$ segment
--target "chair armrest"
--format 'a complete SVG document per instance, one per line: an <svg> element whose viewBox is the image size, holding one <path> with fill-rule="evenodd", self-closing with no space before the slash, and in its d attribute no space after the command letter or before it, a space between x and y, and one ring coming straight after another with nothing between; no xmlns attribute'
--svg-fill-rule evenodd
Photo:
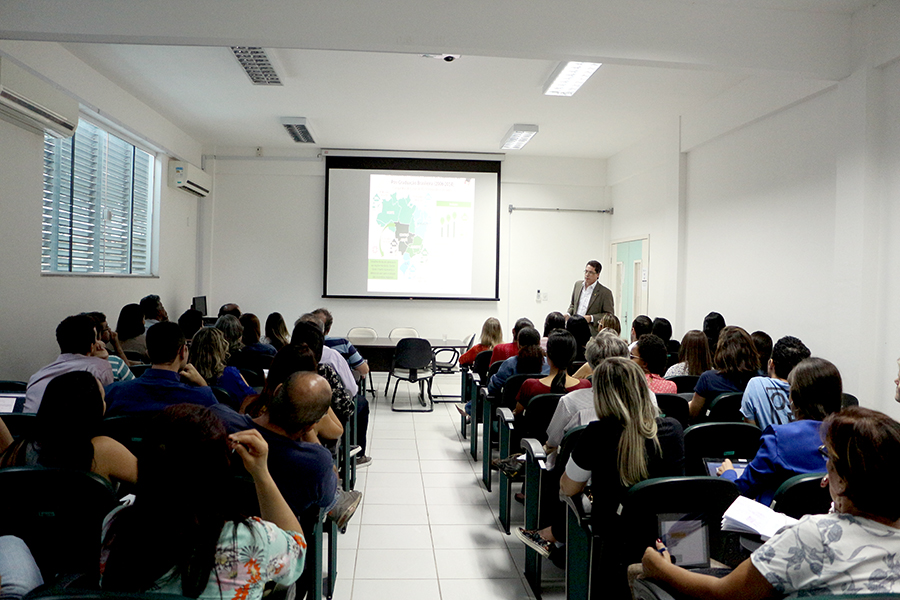
<svg viewBox="0 0 900 600"><path fill-rule="evenodd" d="M510 429L513 429L514 416L512 411L506 407L497 407L496 413L500 419L501 425L505 423Z"/></svg>
<svg viewBox="0 0 900 600"><path fill-rule="evenodd" d="M675 600L674 596L664 589L652 579L639 578L634 580L634 597L638 600Z"/></svg>
<svg viewBox="0 0 900 600"><path fill-rule="evenodd" d="M528 461L546 461L546 454L544 451L543 446L537 439L531 438L525 438L521 440L521 448L524 450Z"/></svg>
<svg viewBox="0 0 900 600"><path fill-rule="evenodd" d="M573 496L565 496L565 502L569 508L571 510L576 514L582 526L589 524L591 512L591 504L587 496L583 493L580 493Z"/></svg>

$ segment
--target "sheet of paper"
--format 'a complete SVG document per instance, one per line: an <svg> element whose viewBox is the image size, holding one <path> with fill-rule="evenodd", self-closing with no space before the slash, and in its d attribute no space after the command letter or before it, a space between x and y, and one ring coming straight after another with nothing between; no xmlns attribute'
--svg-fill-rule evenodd
<svg viewBox="0 0 900 600"><path fill-rule="evenodd" d="M13 396L0 396L0 413L12 413L14 409L17 397Z"/></svg>

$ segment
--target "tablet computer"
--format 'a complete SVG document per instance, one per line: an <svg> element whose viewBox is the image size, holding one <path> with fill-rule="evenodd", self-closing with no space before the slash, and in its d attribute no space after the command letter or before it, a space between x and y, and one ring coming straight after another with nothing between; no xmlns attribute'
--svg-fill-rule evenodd
<svg viewBox="0 0 900 600"><path fill-rule="evenodd" d="M709 542L709 532L707 524L697 514L681 513L662 513L657 515L659 539L662 540L676 565L687 568L706 568L710 566Z"/></svg>
<svg viewBox="0 0 900 600"><path fill-rule="evenodd" d="M703 461L710 476L717 476L717 470L723 463L725 459L721 458L704 458ZM739 478L750 462L746 459L731 459L735 470L737 474Z"/></svg>

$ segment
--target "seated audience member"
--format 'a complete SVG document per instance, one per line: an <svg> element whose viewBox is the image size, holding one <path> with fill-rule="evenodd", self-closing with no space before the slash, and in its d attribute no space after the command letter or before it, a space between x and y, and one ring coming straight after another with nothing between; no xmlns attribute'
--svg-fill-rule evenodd
<svg viewBox="0 0 900 600"><path fill-rule="evenodd" d="M241 350L243 350L243 327L238 318L229 314L218 317L214 327L222 332L228 344L228 353L229 353L228 366L243 367Z"/></svg>
<svg viewBox="0 0 900 600"><path fill-rule="evenodd" d="M588 342L591 338L591 329L589 324L583 316L575 315L570 317L566 322L565 329L573 336L576 342L576 353L573 361L581 362L585 360L585 348Z"/></svg>
<svg viewBox="0 0 900 600"><path fill-rule="evenodd" d="M165 322L154 325L147 333L148 350L152 366L140 377L127 382L114 383L106 388L107 416L142 413L156 413L174 404L189 403L208 407L217 403L212 391L193 365L189 363L189 352L180 328L176 323Z"/></svg>
<svg viewBox="0 0 900 600"><path fill-rule="evenodd" d="M559 311L548 313L545 319L543 333L541 340L541 348L546 354L548 338L551 332L556 329L566 329L567 316Z"/></svg>
<svg viewBox="0 0 900 600"><path fill-rule="evenodd" d="M85 314L95 320L95 327L98 333L102 345L95 346L91 355L102 359L106 359L110 364L113 374L114 381L127 381L135 377L129 368L129 363L122 349L115 332L111 331L108 325L106 317L102 312L90 312ZM110 353L108 349L110 346L116 349L114 353Z"/></svg>
<svg viewBox="0 0 900 600"><path fill-rule="evenodd" d="M754 377L748 383L742 399L741 410L745 422L756 425L764 430L770 425L780 425L793 421L793 415L789 399L790 391L788 376L792 369L802 360L810 357L810 351L798 338L786 336L776 342L767 363L768 377Z"/></svg>
<svg viewBox="0 0 900 600"><path fill-rule="evenodd" d="M265 325L265 336L262 341L273 346L279 351L289 344L289 333L284 319L281 313L273 312L268 315Z"/></svg>
<svg viewBox="0 0 900 600"><path fill-rule="evenodd" d="M153 325L159 322L167 322L169 321L166 309L164 307L159 296L152 294L141 299L140 304L144 316L145 332Z"/></svg>
<svg viewBox="0 0 900 600"><path fill-rule="evenodd" d="M29 549L23 540L17 537L9 535L0 536L0 600L18 600L36 588L44 583L41 573Z"/></svg>
<svg viewBox="0 0 900 600"><path fill-rule="evenodd" d="M594 372L592 384L597 420L589 424L577 442L560 481L560 491L567 496L573 496L583 491L590 479L594 490L603 490L593 496L592 520L597 524L614 515L626 491L635 484L648 478L682 475L684 458L683 432L679 423L672 418L660 418L651 400L644 373L635 362L626 358L612 357L601 362ZM542 555L548 556L555 543L565 541L565 505L561 510L555 511L552 526L539 530L526 530L520 527L515 532L519 539Z"/></svg>
<svg viewBox="0 0 900 600"><path fill-rule="evenodd" d="M841 409L842 383L838 369L829 361L815 357L802 360L790 373L790 400L795 419L789 423L768 425L762 434L759 451L738 479L730 460L725 460L718 470L718 475L735 481L742 494L767 505L771 504L775 492L783 482L795 475L825 471L825 457L819 452L821 423L828 415Z"/></svg>
<svg viewBox="0 0 900 600"><path fill-rule="evenodd" d="M239 319L242 315L241 309L238 304L232 303L228 303L221 306L218 312L217 317L221 317L225 315L230 315L235 317Z"/></svg>
<svg viewBox="0 0 900 600"><path fill-rule="evenodd" d="M712 360L706 335L700 330L690 330L683 337L679 350L677 363L668 368L665 374L666 378L686 375L699 376L712 367Z"/></svg>
<svg viewBox="0 0 900 600"><path fill-rule="evenodd" d="M505 360L497 372L490 379L488 385L488 393L494 396L499 395L507 379L516 374L548 374L550 368L540 347L540 335L533 327L525 326L517 334L517 354Z"/></svg>
<svg viewBox="0 0 900 600"><path fill-rule="evenodd" d="M328 413L332 392L325 379L312 372L295 372L288 376L284 383L278 386L265 411L256 418L238 414L226 407L220 405L212 409L222 420L229 432L257 430L269 444L269 468L275 481L293 511L299 515L312 506L333 510L341 528L353 513L361 498L361 492L343 493L338 483L331 453L320 444L311 440L310 434L317 423Z"/></svg>
<svg viewBox="0 0 900 600"><path fill-rule="evenodd" d="M0 418L0 453L6 450L14 441L14 439L5 423Z"/></svg>
<svg viewBox="0 0 900 600"><path fill-rule="evenodd" d="M827 460L825 481L834 502L834 513L803 516L798 523L783 528L729 574L721 579L688 571L671 563L671 558L661 542L646 550L643 559L644 575L667 584L680 594L698 598L730 600L737 598L756 600L765 598L838 595L850 593L882 595L900 593L900 578L896 577L896 558L900 552L900 506L896 497L897 466L900 461L900 424L882 413L859 407L850 407L826 418L821 428Z"/></svg>
<svg viewBox="0 0 900 600"><path fill-rule="evenodd" d="M493 349L497 344L502 343L502 329L499 320L493 317L489 317L483 324L480 337L479 342L459 357L459 365L468 365L474 363L476 356L481 352Z"/></svg>
<svg viewBox="0 0 900 600"><path fill-rule="evenodd" d="M560 399L547 430L548 437L545 446L548 453L548 462L552 463L556 450L560 444L566 432L575 427L589 423L597 418L592 388L581 388L570 392ZM588 343L586 351L587 365L592 373L603 360L612 357L629 358L628 346L620 337L611 330L602 330Z"/></svg>
<svg viewBox="0 0 900 600"><path fill-rule="evenodd" d="M369 372L369 368L366 360L362 357L354 346L346 339L329 335L333 324L333 315L325 308L319 308L312 312L319 320L323 324L325 346L337 351L347 362L351 369L354 373L357 380L366 376Z"/></svg>
<svg viewBox="0 0 900 600"><path fill-rule="evenodd" d="M146 331L143 310L139 304L127 304L120 311L116 325L116 334L124 352L140 355L141 360L136 362L149 363L145 335ZM135 361L129 359L130 364L135 364Z"/></svg>
<svg viewBox="0 0 900 600"><path fill-rule="evenodd" d="M490 363L492 364L499 361L504 361L516 355L519 349L517 342L519 333L523 328L528 327L533 328L533 323L528 319L523 317L517 320L512 331L512 337L513 341L509 343L498 343L493 348Z"/></svg>
<svg viewBox="0 0 900 600"><path fill-rule="evenodd" d="M547 345L547 360L549 368L548 375L544 378L526 380L522 385L516 397L516 403L514 414L522 414L525 410L530 399L540 394L551 393L565 394L576 389L590 388L590 382L585 379L577 379L567 374L567 368L571 363L576 352L576 341L572 334L564 330L555 330L550 335ZM570 317L570 321L576 317Z"/></svg>
<svg viewBox="0 0 900 600"><path fill-rule="evenodd" d="M178 325L180 326L189 346L191 345L194 336L203 326L203 314L198 310L192 308L185 311L178 319Z"/></svg>
<svg viewBox="0 0 900 600"><path fill-rule="evenodd" d="M619 319L614 314L608 313L601 314L598 324L598 332L604 329L610 329L614 331L617 336L621 335L621 325Z"/></svg>
<svg viewBox="0 0 900 600"><path fill-rule="evenodd" d="M677 393L677 386L674 382L666 380L662 376L666 368L667 353L664 341L654 334L646 334L641 336L631 351L631 357L644 371L650 390L655 393L662 393L673 394Z"/></svg>
<svg viewBox="0 0 900 600"><path fill-rule="evenodd" d="M74 371L88 371L104 385L112 384L114 380L111 364L106 359L93 356L94 352L99 351L101 345L95 320L84 313L68 317L61 322L56 329L56 337L60 352L56 360L37 371L28 381L23 412L28 413L38 412L45 389L51 380L61 374Z"/></svg>
<svg viewBox="0 0 900 600"><path fill-rule="evenodd" d="M768 372L768 363L773 351L773 340L768 334L762 331L756 331L751 334L751 338L758 353L760 362L759 371L759 376L766 376Z"/></svg>
<svg viewBox="0 0 900 600"><path fill-rule="evenodd" d="M223 388L235 401L234 406L240 406L245 398L255 392L246 382L237 367L226 366L227 354L227 343L221 331L213 327L203 327L196 333L190 348L191 363L208 385Z"/></svg>
<svg viewBox="0 0 900 600"><path fill-rule="evenodd" d="M692 418L697 418L706 405L716 398L719 394L731 392L743 392L751 378L757 375L758 357L749 334L742 327L730 326L723 329L719 336L713 363L715 368L704 372L696 384L693 397L690 403L690 411Z"/></svg>
<svg viewBox="0 0 900 600"><path fill-rule="evenodd" d="M288 377L294 373L302 371L317 372L318 366L312 350L305 343L298 346L290 345L281 350L276 356L269 371L264 388L259 394L246 397L239 412L255 418L266 412L278 387L286 381ZM331 407L329 407L325 415L315 424L304 441L312 441L321 443L322 439L333 441L339 439L345 430ZM333 403L335 390L332 388L332 401ZM365 436L362 437L364 449Z"/></svg>
<svg viewBox="0 0 900 600"><path fill-rule="evenodd" d="M117 441L109 437L99 435L105 410L104 393L99 381L89 372L75 371L57 376L48 383L31 432L11 444L0 456L0 467L23 466L39 466L83 470L95 473L111 481L135 482L137 478L137 461L130 451Z"/></svg>
<svg viewBox="0 0 900 600"><path fill-rule="evenodd" d="M300 340L296 343L308 343L316 354L318 362L331 366L339 376L344 387L352 397L356 396L359 390L357 381L352 372L348 363L340 353L324 344L324 335L325 329L322 321L312 313L306 313L297 320L292 337L292 344L297 333L297 324L304 323L318 331L322 340L315 343L322 346L321 351L306 339Z"/></svg>
<svg viewBox="0 0 900 600"><path fill-rule="evenodd" d="M673 357L677 357L680 347L680 343L676 340L672 340L672 325L668 319L662 317L658 317L653 320L651 333L662 339L666 347L667 353L667 368L676 362L672 359L669 363L669 356Z"/></svg>
<svg viewBox="0 0 900 600"><path fill-rule="evenodd" d="M631 337L629 347L631 351L641 336L652 333L652 321L647 315L639 315L632 321Z"/></svg>
<svg viewBox="0 0 900 600"><path fill-rule="evenodd" d="M242 339L243 348L241 352L242 356L242 363L245 368L251 368L261 372L269 367L277 351L274 346L261 342L260 320L252 313L243 313L239 320L243 328Z"/></svg>
<svg viewBox="0 0 900 600"><path fill-rule="evenodd" d="M133 505L114 509L104 521L100 559L101 589L111 592L159 592L209 600L225 598L260 600L268 581L290 586L303 572L306 542L297 517L280 492L270 471L272 458L266 441L257 430L239 431L227 436L221 421L207 408L194 405L169 406L155 419L140 460L140 475ZM244 518L232 497L229 449L240 457L255 483L261 518Z"/></svg>
<svg viewBox="0 0 900 600"><path fill-rule="evenodd" d="M900 359L898 359L898 377L894 380L895 386L895 401L900 403Z"/></svg>
<svg viewBox="0 0 900 600"><path fill-rule="evenodd" d="M714 312L710 312L704 319L702 331L707 337L710 354L715 355L716 350L720 333L726 326L725 319L720 313Z"/></svg>

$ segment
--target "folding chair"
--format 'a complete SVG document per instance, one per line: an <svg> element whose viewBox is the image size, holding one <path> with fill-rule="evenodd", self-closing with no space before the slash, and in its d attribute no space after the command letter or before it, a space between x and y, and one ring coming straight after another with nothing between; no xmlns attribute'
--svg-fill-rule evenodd
<svg viewBox="0 0 900 600"><path fill-rule="evenodd" d="M483 430L482 478L487 490L491 492L491 471L490 467L491 451L491 436L496 408L500 406L508 406L509 401L515 406L514 399L524 381L530 378L539 378L543 376L540 372L530 374L516 374L507 379L502 388L500 398L490 396L485 389L480 399L482 404ZM500 364L499 361L493 364Z"/></svg>
<svg viewBox="0 0 900 600"><path fill-rule="evenodd" d="M679 421L683 429L687 429L689 425L690 421L689 402L681 396L677 394L656 394L657 402L662 416L674 418Z"/></svg>
<svg viewBox="0 0 900 600"><path fill-rule="evenodd" d="M762 433L758 427L745 423L704 423L691 426L684 432L685 458L685 472L689 475L708 475L703 459L707 458L752 459L756 454L759 448L759 440Z"/></svg>
<svg viewBox="0 0 900 600"><path fill-rule="evenodd" d="M786 480L776 491L771 504L771 508L776 511L798 519L806 514L824 514L829 512L832 500L828 487L822 487L821 482L826 473L822 472L797 475Z"/></svg>
<svg viewBox="0 0 900 600"><path fill-rule="evenodd" d="M398 341L388 378L388 387L391 376L395 377L395 386L391 401L391 410L397 412L430 412L434 410L432 401L431 388L434 371L433 363L434 359L430 342L420 338L405 338ZM400 380L419 384L419 402L425 409L424 411L416 409L398 409L394 407L397 389ZM427 384L427 402L426 399L426 382Z"/></svg>
<svg viewBox="0 0 900 600"><path fill-rule="evenodd" d="M419 334L415 328L405 327L399 327L391 330L389 337L392 340L400 340L404 338L418 338Z"/></svg>
<svg viewBox="0 0 900 600"><path fill-rule="evenodd" d="M743 422L743 416L740 410L743 394L742 392L734 392L720 394L711 402L706 412L705 422L732 422L739 423Z"/></svg>
<svg viewBox="0 0 900 600"><path fill-rule="evenodd" d="M6 426L15 440L28 435L34 430L36 422L36 413L0 413L0 418Z"/></svg>
<svg viewBox="0 0 900 600"><path fill-rule="evenodd" d="M687 375L683 375L679 376L668 377L667 379L676 383L677 389L677 393L686 393L688 392L693 393L694 389L699 378L699 376Z"/></svg>
<svg viewBox="0 0 900 600"><path fill-rule="evenodd" d="M367 327L354 327L349 330L347 334L347 338L359 338L376 339L378 336L377 332L373 328ZM368 374L369 389L365 391L372 392L373 401L377 395L377 391L374 386L371 370ZM362 389L366 389L364 385Z"/></svg>

